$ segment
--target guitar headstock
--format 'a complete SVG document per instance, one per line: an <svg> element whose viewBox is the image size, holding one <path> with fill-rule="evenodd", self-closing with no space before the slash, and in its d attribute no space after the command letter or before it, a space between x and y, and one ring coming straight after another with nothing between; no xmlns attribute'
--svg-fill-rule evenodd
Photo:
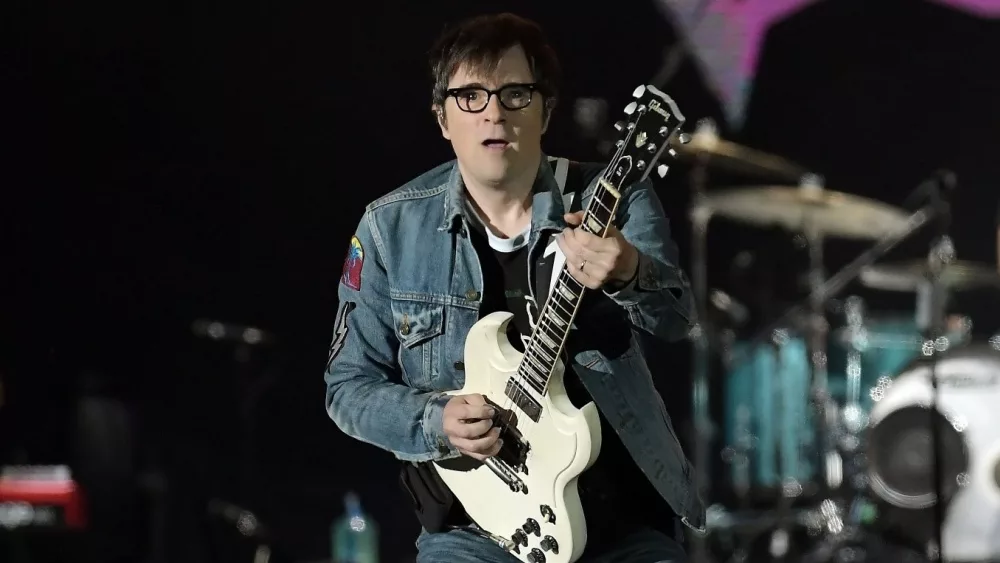
<svg viewBox="0 0 1000 563"><path fill-rule="evenodd" d="M669 169L666 163L657 164L666 155L672 159L676 153L668 146L673 138L685 144L690 138L679 131L685 122L685 118L671 97L651 85L641 85L633 91L633 100L624 109L625 119L614 124L620 132L615 152L608 168L610 176L606 178L620 190L647 178L654 169L660 177L664 177Z"/></svg>

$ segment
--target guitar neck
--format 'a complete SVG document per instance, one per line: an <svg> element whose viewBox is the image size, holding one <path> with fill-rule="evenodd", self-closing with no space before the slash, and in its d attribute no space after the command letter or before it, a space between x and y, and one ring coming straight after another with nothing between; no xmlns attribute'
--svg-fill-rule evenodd
<svg viewBox="0 0 1000 563"><path fill-rule="evenodd" d="M518 369L519 378L538 393L545 394L557 360L562 352L586 287L571 276L568 263L563 266L540 314ZM603 176L588 205L580 228L594 235L605 238L614 218L620 198L619 190Z"/></svg>

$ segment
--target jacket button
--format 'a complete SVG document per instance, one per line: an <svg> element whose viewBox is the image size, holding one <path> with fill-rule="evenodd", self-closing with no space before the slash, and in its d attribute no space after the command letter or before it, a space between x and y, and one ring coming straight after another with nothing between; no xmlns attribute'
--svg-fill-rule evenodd
<svg viewBox="0 0 1000 563"><path fill-rule="evenodd" d="M462 361L456 361L454 364L454 368L459 371L464 371L465 367L464 362Z"/></svg>
<svg viewBox="0 0 1000 563"><path fill-rule="evenodd" d="M408 323L405 323L401 325L400 329L400 333L405 336L409 334L410 332L410 327Z"/></svg>
<svg viewBox="0 0 1000 563"><path fill-rule="evenodd" d="M474 301L478 300L479 296L480 295L478 291L471 289L467 291L465 295L466 299L470 301Z"/></svg>

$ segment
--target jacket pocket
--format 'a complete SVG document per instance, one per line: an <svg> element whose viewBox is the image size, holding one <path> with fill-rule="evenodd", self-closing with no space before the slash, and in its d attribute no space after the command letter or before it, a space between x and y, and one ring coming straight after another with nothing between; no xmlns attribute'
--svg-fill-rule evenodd
<svg viewBox="0 0 1000 563"><path fill-rule="evenodd" d="M401 344L398 359L406 383L413 387L430 391L440 372L443 341L441 337L444 331L444 306L427 302L393 299L391 303L395 332Z"/></svg>

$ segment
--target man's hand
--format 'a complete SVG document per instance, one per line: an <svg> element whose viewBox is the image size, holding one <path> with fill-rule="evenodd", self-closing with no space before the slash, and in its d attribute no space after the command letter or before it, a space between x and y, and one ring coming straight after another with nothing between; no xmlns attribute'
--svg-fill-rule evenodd
<svg viewBox="0 0 1000 563"><path fill-rule="evenodd" d="M489 406L481 394L457 395L446 403L443 414L443 429L454 447L465 455L481 460L497 454L502 446L502 440L499 440L500 428L492 426L492 419L495 414L493 407Z"/></svg>
<svg viewBox="0 0 1000 563"><path fill-rule="evenodd" d="M566 257L571 276L589 289L599 289L609 283L627 283L633 278L638 267L639 255L635 247L624 238L618 229L610 224L608 228L608 236L603 238L590 233L580 228L585 211L580 211L570 214L566 214L563 219L574 228L566 228L557 238L557 243Z"/></svg>

